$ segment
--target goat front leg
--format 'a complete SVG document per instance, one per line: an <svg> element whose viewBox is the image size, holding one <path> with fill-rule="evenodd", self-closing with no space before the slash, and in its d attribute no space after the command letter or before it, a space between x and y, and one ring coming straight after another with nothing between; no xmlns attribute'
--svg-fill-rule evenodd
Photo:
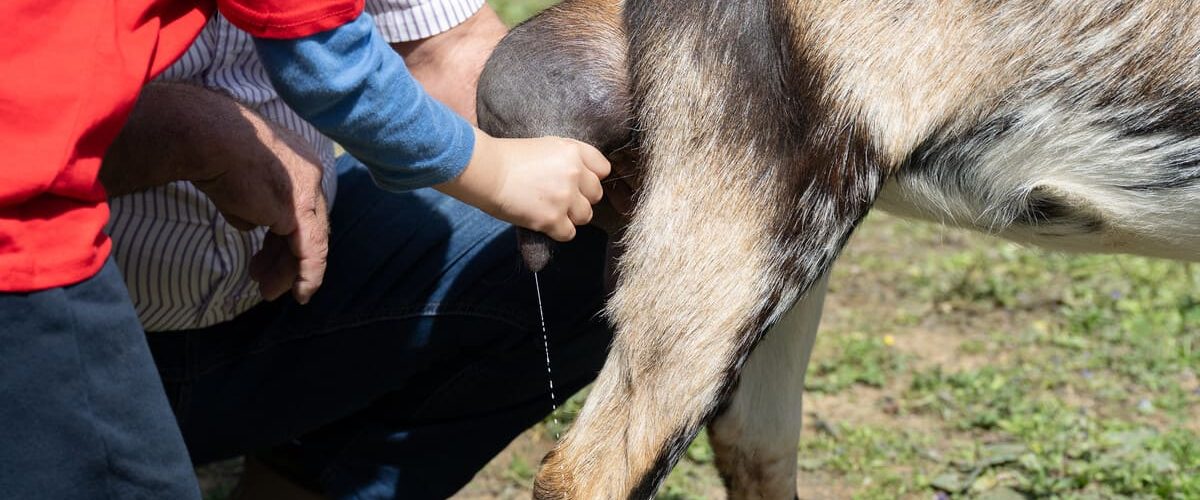
<svg viewBox="0 0 1200 500"><path fill-rule="evenodd" d="M794 306L766 335L750 356L731 399L709 425L708 431L716 456L716 465L726 486L729 500L780 500L797 498L796 485L797 444L802 424L802 397L805 375L821 317L828 276L815 284L806 297Z"/></svg>

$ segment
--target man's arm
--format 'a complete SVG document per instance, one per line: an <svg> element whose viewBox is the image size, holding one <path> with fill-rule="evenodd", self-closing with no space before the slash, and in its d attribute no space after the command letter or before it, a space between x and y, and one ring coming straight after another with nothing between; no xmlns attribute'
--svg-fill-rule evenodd
<svg viewBox="0 0 1200 500"><path fill-rule="evenodd" d="M404 58L405 63L412 75L425 89L429 94L472 123L476 123L476 87L483 68L492 51L507 32L507 28L490 6L485 3L480 9L464 21L448 30L426 38L390 43L391 47Z"/></svg>
<svg viewBox="0 0 1200 500"><path fill-rule="evenodd" d="M201 160L208 156L197 154L200 148L195 143L221 143L216 137L225 130L215 125L238 116L226 98L195 87L176 84L152 83L143 88L138 101L121 132L106 153L99 176L109 196L116 197L179 180L192 180L212 177L213 165ZM212 109L209 113L201 112L205 109Z"/></svg>
<svg viewBox="0 0 1200 500"><path fill-rule="evenodd" d="M121 133L106 155L99 176L110 196L117 196L180 180L190 181L205 193L231 224L243 230L265 225L271 232L262 250L251 261L251 275L259 283L264 298L273 299L292 289L297 301L306 302L322 281L328 242L327 205L320 185L322 166L303 142L286 130L275 125L223 94L187 84L155 83L146 87Z"/></svg>
<svg viewBox="0 0 1200 500"><path fill-rule="evenodd" d="M111 198L181 180L192 181L210 180L219 176L232 165L265 167L280 162L279 152L290 150L295 154L313 156L302 149L302 143L284 138L291 133L277 126L228 96L198 86L178 83L153 82L144 87L127 123L106 154L99 177Z"/></svg>

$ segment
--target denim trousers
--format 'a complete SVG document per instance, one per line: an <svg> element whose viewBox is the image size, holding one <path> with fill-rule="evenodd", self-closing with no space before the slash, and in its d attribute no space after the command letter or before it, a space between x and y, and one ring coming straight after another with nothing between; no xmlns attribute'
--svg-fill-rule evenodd
<svg viewBox="0 0 1200 500"><path fill-rule="evenodd" d="M198 464L253 452L284 459L290 472L334 498L446 498L471 480L474 474L521 432L548 415L551 406L534 276L522 268L513 228L432 189L388 194L375 186L365 168L347 156L339 159L339 185L331 222L331 244L325 282L307 306L286 298L261 304L229 322L194 331L147 333L147 338L192 460ZM560 401L590 382L602 368L612 331L602 317L606 236L593 228L581 228L575 241L560 246L551 266L539 273L556 395Z"/></svg>
<svg viewBox="0 0 1200 500"><path fill-rule="evenodd" d="M97 499L200 499L200 491L179 432L122 278L110 260L97 275L76 285L26 294L0 293L0 498L20 500Z"/></svg>

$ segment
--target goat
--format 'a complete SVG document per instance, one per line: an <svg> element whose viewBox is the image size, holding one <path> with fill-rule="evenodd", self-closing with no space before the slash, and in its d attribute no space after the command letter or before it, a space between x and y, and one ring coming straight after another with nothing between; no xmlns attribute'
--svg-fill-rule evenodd
<svg viewBox="0 0 1200 500"><path fill-rule="evenodd" d="M624 173L640 180L633 212L622 234L617 284L606 310L617 330L608 358L574 427L545 459L535 484L535 498L649 498L702 425L708 424L719 468L732 498L793 498L803 375L819 320L828 271L852 232L871 207L958 226L1056 250L1128 253L1195 261L1200 247L1200 71L1200 2L1158 0L934 0L923 2L891 0L570 0L512 31L496 50L480 82L479 115L482 126L501 135L565 134L637 159Z"/></svg>

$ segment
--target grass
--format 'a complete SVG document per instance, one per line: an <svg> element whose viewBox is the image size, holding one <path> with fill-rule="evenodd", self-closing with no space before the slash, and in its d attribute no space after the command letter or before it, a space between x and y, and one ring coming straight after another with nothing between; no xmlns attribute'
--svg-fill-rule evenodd
<svg viewBox="0 0 1200 500"><path fill-rule="evenodd" d="M544 9L559 3L560 0L488 0L488 2L506 24L511 26L527 19Z"/></svg>

